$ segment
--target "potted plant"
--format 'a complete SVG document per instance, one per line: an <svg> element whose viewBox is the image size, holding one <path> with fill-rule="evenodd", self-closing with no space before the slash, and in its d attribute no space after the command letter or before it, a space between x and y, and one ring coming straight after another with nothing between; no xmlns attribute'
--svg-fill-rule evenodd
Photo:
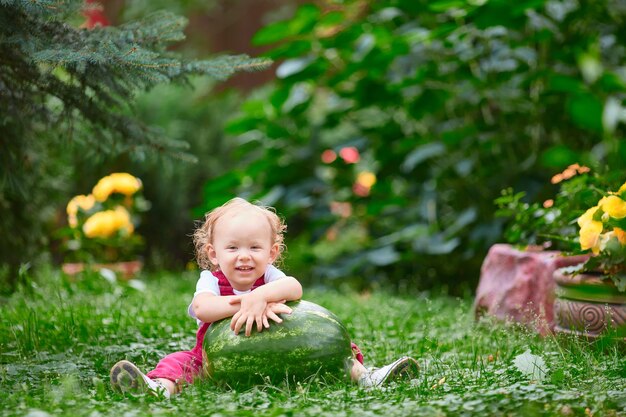
<svg viewBox="0 0 626 417"><path fill-rule="evenodd" d="M579 228L578 242L582 251L591 253L587 261L573 267L563 268L555 271L554 277L557 284L555 305L556 325L557 331L595 337L602 335L608 332L613 332L620 337L626 336L626 182L615 192L605 192L595 205L585 211L577 220Z"/></svg>
<svg viewBox="0 0 626 417"><path fill-rule="evenodd" d="M105 268L118 272L125 278L130 278L140 271L143 265L138 256L143 246L143 238L134 232L141 221L139 214L149 208L149 204L141 194L142 185L141 180L128 173L114 173L100 179L90 194L75 196L67 203L68 227L63 230L65 259L62 269L67 274L74 275L86 269L98 270Z"/></svg>
<svg viewBox="0 0 626 417"><path fill-rule="evenodd" d="M598 186L604 183L604 178L591 173L589 168L574 163L561 172L553 176L551 182L557 193L546 194L540 201L530 202L522 191L516 193L511 189L505 190L495 202L498 207L497 216L507 218L504 236L507 243L499 243L492 246L483 262L474 305L476 317L486 314L527 324L541 334L548 334L554 330L555 322L554 312L555 288L553 273L559 268L585 262L587 255L581 255L576 239L576 219L599 197Z"/></svg>

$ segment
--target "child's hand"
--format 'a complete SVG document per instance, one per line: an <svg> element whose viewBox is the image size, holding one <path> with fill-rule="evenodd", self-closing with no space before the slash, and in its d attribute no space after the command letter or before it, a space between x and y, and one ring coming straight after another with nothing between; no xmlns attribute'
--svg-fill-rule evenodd
<svg viewBox="0 0 626 417"><path fill-rule="evenodd" d="M253 325L256 323L257 331L261 333L263 326L263 319L265 315L266 308L268 304L263 297L253 292L242 296L232 297L229 301L230 304L241 304L239 311L232 317L230 327L237 335L245 324L245 335L250 336Z"/></svg>
<svg viewBox="0 0 626 417"><path fill-rule="evenodd" d="M263 316L263 324L265 328L269 328L269 323L268 319L272 319L275 323L282 323L283 320L277 315L283 313L287 314L291 314L292 310L291 308L284 304L287 300L282 300L278 302L272 302L268 303Z"/></svg>

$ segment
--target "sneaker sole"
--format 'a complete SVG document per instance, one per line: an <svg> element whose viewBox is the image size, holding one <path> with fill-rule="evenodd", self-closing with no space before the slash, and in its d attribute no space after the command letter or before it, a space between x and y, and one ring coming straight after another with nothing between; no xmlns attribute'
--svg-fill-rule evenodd
<svg viewBox="0 0 626 417"><path fill-rule="evenodd" d="M117 363L111 368L110 379L112 387L117 391L125 393L131 391L140 392L144 392L148 391L148 387L143 378L139 369L129 361L123 360Z"/></svg>
<svg viewBox="0 0 626 417"><path fill-rule="evenodd" d="M397 364L390 371L386 376L381 382L381 384L394 380L406 377L411 377L417 376L419 370L419 366L416 360L410 357L406 357L399 360Z"/></svg>

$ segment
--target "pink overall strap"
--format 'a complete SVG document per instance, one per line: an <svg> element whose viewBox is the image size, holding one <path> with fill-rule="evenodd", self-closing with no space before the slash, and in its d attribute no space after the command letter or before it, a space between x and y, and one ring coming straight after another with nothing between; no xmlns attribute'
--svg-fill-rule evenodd
<svg viewBox="0 0 626 417"><path fill-rule="evenodd" d="M230 283L222 271L218 270L211 273L217 278L221 296L235 295L232 287ZM251 290L254 290L259 287L265 284L265 274L255 281L253 285Z"/></svg>

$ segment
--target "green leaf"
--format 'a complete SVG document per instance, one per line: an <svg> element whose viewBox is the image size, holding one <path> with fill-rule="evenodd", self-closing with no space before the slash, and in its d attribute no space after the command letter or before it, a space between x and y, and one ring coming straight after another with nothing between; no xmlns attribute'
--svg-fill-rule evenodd
<svg viewBox="0 0 626 417"><path fill-rule="evenodd" d="M450 253L459 246L461 242L459 238L457 237L450 239L446 239L443 234L434 234L434 235L416 239L413 243L413 248L418 252L433 255L442 255Z"/></svg>
<svg viewBox="0 0 626 417"><path fill-rule="evenodd" d="M263 55L273 59L279 60L277 59L283 60L287 58L293 58L302 56L310 53L311 49L311 41L306 39L301 40L296 40L284 43L265 53Z"/></svg>
<svg viewBox="0 0 626 417"><path fill-rule="evenodd" d="M623 292L626 291L626 275L620 274L621 275L616 275L612 277L615 284L619 291Z"/></svg>
<svg viewBox="0 0 626 417"><path fill-rule="evenodd" d="M320 11L318 7L314 5L308 4L300 7L293 19L286 21L281 21L264 27L256 33L252 40L252 44L258 46L270 44L301 34L305 34L312 29L319 19Z"/></svg>
<svg viewBox="0 0 626 417"><path fill-rule="evenodd" d="M430 158L442 155L446 151L446 147L442 143L438 142L434 142L430 143L427 143L418 147L408 154L401 166L401 169L405 172L410 172L418 165L422 162Z"/></svg>
<svg viewBox="0 0 626 417"><path fill-rule="evenodd" d="M386 246L368 252L367 256L371 263L378 266L384 266L392 264L396 262L400 259L399 253L395 250L393 246Z"/></svg>
<svg viewBox="0 0 626 417"><path fill-rule="evenodd" d="M281 21L265 27L260 30L256 33L252 39L252 44L258 46L270 44L283 40L294 34L289 22Z"/></svg>
<svg viewBox="0 0 626 417"><path fill-rule="evenodd" d="M277 78L286 78L292 75L299 73L305 69L313 62L315 58L311 56L307 57L303 57L294 59L290 59L286 60L277 68L276 73Z"/></svg>
<svg viewBox="0 0 626 417"><path fill-rule="evenodd" d="M567 107L570 115L574 123L580 127L600 133L602 132L602 120L603 106L601 101L591 94L578 94L570 99Z"/></svg>
<svg viewBox="0 0 626 417"><path fill-rule="evenodd" d="M554 74L548 78L548 89L552 91L558 92L573 93L580 93L586 90L585 84L579 79L571 77L558 74Z"/></svg>
<svg viewBox="0 0 626 417"><path fill-rule="evenodd" d="M546 378L547 367L543 358L537 355L531 353L530 348L523 353L515 357L513 363L518 370L523 374L527 376L532 380L541 381Z"/></svg>
<svg viewBox="0 0 626 417"><path fill-rule="evenodd" d="M242 117L230 120L225 127L225 132L233 135L245 133L258 127L259 121L260 120L247 116Z"/></svg>
<svg viewBox="0 0 626 417"><path fill-rule="evenodd" d="M430 10L439 13L448 11L450 9L461 9L467 6L467 1L451 0L439 0L441 1L429 2L428 7Z"/></svg>
<svg viewBox="0 0 626 417"><path fill-rule="evenodd" d="M553 168L562 168L567 166L578 161L580 158L579 154L565 145L557 145L549 148L541 154L541 161L543 166Z"/></svg>
<svg viewBox="0 0 626 417"><path fill-rule="evenodd" d="M615 73L605 72L600 79L599 83L603 90L607 92L622 92L626 89L626 85L621 77Z"/></svg>
<svg viewBox="0 0 626 417"><path fill-rule="evenodd" d="M345 21L345 16L343 12L337 11L333 11L323 15L319 21L317 25L324 26L334 26L340 24Z"/></svg>
<svg viewBox="0 0 626 417"><path fill-rule="evenodd" d="M550 382L553 384L559 384L565 381L565 373L563 369L555 369L551 374L550 378Z"/></svg>

